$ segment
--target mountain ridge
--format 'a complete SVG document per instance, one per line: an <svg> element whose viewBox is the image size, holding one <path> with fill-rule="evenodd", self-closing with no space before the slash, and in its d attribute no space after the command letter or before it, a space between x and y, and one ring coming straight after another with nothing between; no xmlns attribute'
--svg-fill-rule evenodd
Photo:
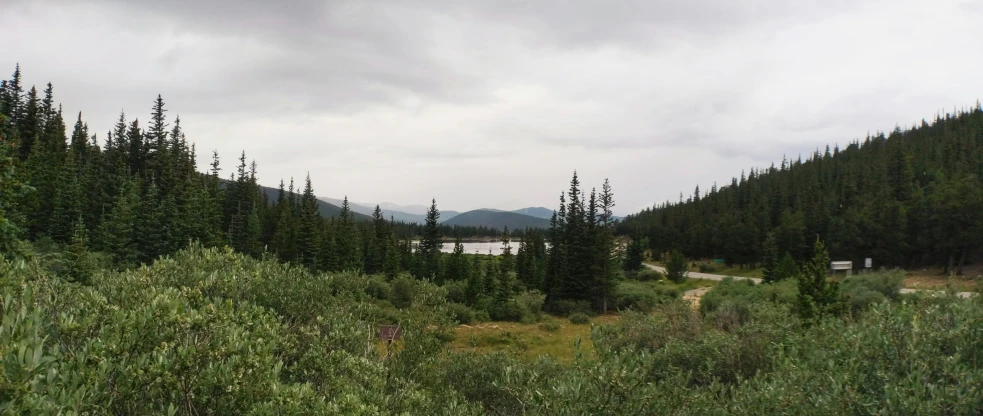
<svg viewBox="0 0 983 416"><path fill-rule="evenodd" d="M515 212L499 211L484 209L479 209L462 213L444 222L445 225L478 226L485 226L491 228L503 229L506 226L511 229L538 228L544 229L549 227L550 221L547 219L519 213Z"/></svg>

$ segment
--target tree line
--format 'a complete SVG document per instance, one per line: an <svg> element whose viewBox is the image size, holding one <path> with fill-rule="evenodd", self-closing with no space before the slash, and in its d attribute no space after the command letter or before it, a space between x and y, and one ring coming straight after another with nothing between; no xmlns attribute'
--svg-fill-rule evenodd
<svg viewBox="0 0 983 416"><path fill-rule="evenodd" d="M353 270L368 274L385 274L391 278L402 272L439 283L459 282L467 287L466 303L494 311L524 291L537 290L545 295L548 306L564 309L580 304L604 311L619 269L614 244L613 194L606 180L600 194L582 192L576 172L548 230L514 230L440 225L436 200L432 201L424 224L407 224L386 219L377 205L371 221L357 221L345 198L338 216L322 219L309 175L302 185L281 181L277 193L264 192L257 180L257 164L241 153L234 171L223 179L219 155L213 151L211 165L202 173L196 167L196 146L188 141L178 116L171 120L162 97L154 101L146 124L123 113L101 142L78 113L69 136L61 107L56 106L50 82L41 95L34 86L25 92L19 65L10 80L0 82L0 113L5 120L0 127L11 163L20 166L16 178L29 186L30 192L18 192L3 209L13 236L31 241L48 240L75 250L105 253L117 269L150 263L195 241L207 247L225 246L254 257L273 256L280 261L301 265L315 271ZM464 253L460 237L497 235L503 243L503 255L495 257ZM442 254L445 235L457 237L454 253ZM513 252L512 238L523 237Z"/></svg>
<svg viewBox="0 0 983 416"><path fill-rule="evenodd" d="M942 266L945 272L962 273L963 265L979 256L983 243L979 236L983 230L983 191L983 110L978 102L973 108L936 115L933 120L908 129L895 128L890 134L879 133L850 143L845 149L827 146L824 152L817 150L806 159L785 160L766 169L753 168L719 189L716 184L703 194L698 186L686 200L662 203L624 219L618 230L623 234L642 233L648 240L650 249L659 254L680 248L688 257L722 258L730 265L752 266L764 262L776 268L787 256L800 264L810 257L811 242L822 239L834 260L852 260L855 267L862 267L865 258L873 258L874 267L907 267Z"/></svg>
<svg viewBox="0 0 983 416"><path fill-rule="evenodd" d="M237 251L257 257L272 255L282 261L300 264L316 270L353 270L394 275L403 270L425 275L413 258L410 240L417 235L441 236L441 229L461 234L493 235L491 231L477 227L438 227L437 231L385 219L377 206L371 221L356 221L346 199L338 216L322 219L309 176L300 187L282 182L274 199L262 191L257 181L257 164L241 153L235 170L223 179L219 155L213 151L211 165L202 173L196 167L196 146L188 141L178 116L171 119L162 97L158 96L145 123L122 112L113 128L100 140L78 113L69 134L63 109L56 104L51 82L41 93L34 87L25 89L19 65L9 80L0 81L0 115L5 120L0 129L11 165L19 165L15 179L29 186L30 191L11 194L4 213L7 235L32 241L49 240L66 246L81 238L90 249L108 254L119 269L149 262L197 240L207 246L230 246Z"/></svg>

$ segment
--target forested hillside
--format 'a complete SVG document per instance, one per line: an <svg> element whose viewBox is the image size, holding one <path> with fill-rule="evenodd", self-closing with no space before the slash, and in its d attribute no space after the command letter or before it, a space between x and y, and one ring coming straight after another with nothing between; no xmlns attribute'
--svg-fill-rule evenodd
<svg viewBox="0 0 983 416"><path fill-rule="evenodd" d="M834 260L853 260L855 267L862 267L864 258L871 257L875 267L911 267L937 265L960 274L965 263L980 257L983 231L983 112L978 102L974 109L936 116L931 123L924 121L915 128L870 136L844 147L817 151L805 159L785 160L764 170L755 168L724 186L699 187L684 201L663 203L631 216L620 225L619 232L627 234L639 229L657 253L680 248L688 257L722 257L730 264L752 264L762 262L767 252L788 253L800 263L808 256L810 245L818 238L825 241Z"/></svg>
<svg viewBox="0 0 983 416"><path fill-rule="evenodd" d="M153 101L147 121L122 112L112 130L101 136L90 130L81 112L67 121L49 82L43 92L34 87L26 89L19 65L10 79L0 82L0 114L5 120L0 127L5 146L12 146L12 162L18 165L17 179L29 186L30 192L17 193L8 212L18 229L17 237L32 241L48 240L64 246L79 238L88 242L89 249L109 254L117 267L123 268L149 262L197 240L207 246L229 246L239 252L259 257L270 252L282 261L300 264L319 270L356 269L371 273L382 272L386 258L391 258L391 275L401 270L417 271L409 255L411 239L422 235L422 226L387 221L378 210L372 218L351 212L345 200L340 208L317 200L309 177L303 184L295 184L292 178L276 190L258 185L258 165L241 153L232 172L225 174L218 154L213 152L211 164L202 173L196 165L196 147L186 136L178 117L171 117L160 95ZM497 236L501 231L480 227L439 226L436 235Z"/></svg>
<svg viewBox="0 0 983 416"><path fill-rule="evenodd" d="M493 228L502 229L506 227L514 229L535 228L546 228L549 224L548 218L541 218L529 215L513 212L495 211L483 209L464 212L458 215L449 220L442 222L446 225L479 226L483 226Z"/></svg>
<svg viewBox="0 0 983 416"><path fill-rule="evenodd" d="M510 213L536 222L537 227L553 226L548 236L524 230L529 224L521 223L511 232L483 224L469 225L440 224L440 213L434 200L422 225L387 221L378 206L370 219L361 222L344 199L336 216L325 217L316 198L310 177L301 188L291 180L274 191L258 185L257 164L240 155L236 169L225 180L217 153L206 173L196 170L195 146L188 141L177 117L172 122L160 95L153 103L147 127L121 113L114 129L100 142L78 114L68 141L61 108L55 105L51 83L41 97L35 88L25 91L19 66L11 78L0 83L0 134L17 172L8 174L26 187L8 196L6 235L48 246L73 247L79 259L83 252L98 252L108 256L109 267L122 270L148 263L196 242L206 247L227 247L256 258L271 256L282 262L303 266L312 271L351 271L395 277L402 272L438 282L459 282L469 287L468 305L497 316L513 296L530 290L545 294L549 308L568 308L572 304L604 311L619 264L613 249L612 192L606 182L600 200L586 199L576 176L553 221ZM499 236L507 249L501 259L467 259L461 249L445 256L441 252L446 237ZM516 253L511 252L510 238L524 236ZM547 239L555 249L546 250Z"/></svg>

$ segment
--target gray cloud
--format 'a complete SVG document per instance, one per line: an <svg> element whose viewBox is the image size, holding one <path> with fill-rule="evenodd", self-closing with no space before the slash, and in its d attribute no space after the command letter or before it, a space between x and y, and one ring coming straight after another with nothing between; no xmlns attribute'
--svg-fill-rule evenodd
<svg viewBox="0 0 983 416"><path fill-rule="evenodd" d="M420 204L434 197L453 208L551 206L574 168L593 186L610 176L624 214L713 182L726 183L743 169L810 152L829 143L845 144L870 132L930 119L936 109L974 103L983 87L975 39L983 36L979 1L850 1L788 2L775 0L613 1L558 0L469 2L401 0L375 2L294 0L276 1L8 0L0 4L0 39L5 40L0 69L21 62L30 83L52 82L68 113L80 111L95 131L107 131L121 108L145 119L153 97L162 93L174 116L178 113L204 160L216 148L228 162L243 149L259 162L261 179L269 184L311 172L316 188L327 196L349 195L355 200Z"/></svg>

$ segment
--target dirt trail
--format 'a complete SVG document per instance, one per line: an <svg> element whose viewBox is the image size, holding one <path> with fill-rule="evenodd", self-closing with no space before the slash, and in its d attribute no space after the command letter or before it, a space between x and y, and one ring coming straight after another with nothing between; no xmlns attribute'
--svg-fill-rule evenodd
<svg viewBox="0 0 983 416"><path fill-rule="evenodd" d="M686 276L690 278L712 280L717 281L721 281L729 277L735 280L750 280L756 284L761 283L763 279L735 276L729 276L703 273L693 272L687 272ZM915 289L903 288L899 292L903 294L919 292L934 293L940 294L945 292L938 290ZM707 292L708 288L702 288L684 292L684 299L688 296L695 296L697 299ZM956 295L966 299L977 294L973 292L957 292ZM645 264L646 267L663 273L667 272L664 267ZM699 289L704 291L698 294Z"/></svg>

